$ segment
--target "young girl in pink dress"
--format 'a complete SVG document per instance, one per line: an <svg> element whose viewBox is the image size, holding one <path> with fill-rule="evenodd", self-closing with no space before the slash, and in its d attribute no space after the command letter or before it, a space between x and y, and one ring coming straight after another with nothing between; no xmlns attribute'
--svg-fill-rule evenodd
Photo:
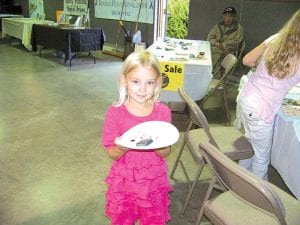
<svg viewBox="0 0 300 225"><path fill-rule="evenodd" d="M167 176L168 171L166 162L164 158L170 153L170 147L146 151L142 151L126 148L116 144L116 140L125 132L137 124L148 121L162 121L171 122L171 112L169 108L158 101L160 93L162 78L158 61L149 51L141 51L130 54L124 63L119 80L119 89L120 95L118 101L108 108L104 124L102 136L102 142L110 158L114 160L106 180L108 187L106 194L107 199L106 204L106 215L111 219L111 225L134 225L137 220L140 225L164 225L171 218L168 212L169 198L168 194L172 189Z"/></svg>

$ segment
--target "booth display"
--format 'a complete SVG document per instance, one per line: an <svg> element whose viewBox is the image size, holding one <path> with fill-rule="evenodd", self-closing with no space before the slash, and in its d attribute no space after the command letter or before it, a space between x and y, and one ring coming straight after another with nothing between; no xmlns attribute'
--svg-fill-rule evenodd
<svg viewBox="0 0 300 225"><path fill-rule="evenodd" d="M296 103L300 102L300 83L294 88L292 89L286 97L285 104L283 105L281 110L276 117L274 127L274 131L273 142L271 152L271 162L272 166L276 169L291 192L295 195L297 199L300 199L300 166L299 162L300 156L300 112L300 104Z"/></svg>
<svg viewBox="0 0 300 225"><path fill-rule="evenodd" d="M32 48L31 43L31 36L32 28L33 24L54 24L54 22L52 21L44 20L40 20L33 18L3 18L2 21L2 37L9 36L16 38L21 40L23 45L29 50L33 49Z"/></svg>
<svg viewBox="0 0 300 225"><path fill-rule="evenodd" d="M34 25L32 31L32 36L31 40L33 51L37 51L38 44L44 48L55 49L64 53L65 57L65 63L68 59L71 67L72 53L81 52L86 52L102 50L104 43L104 34L102 28L83 28L77 29L71 28L64 28L56 26L38 25Z"/></svg>
<svg viewBox="0 0 300 225"><path fill-rule="evenodd" d="M148 49L149 51L153 52L159 61L163 75L163 87L161 96L161 100L167 102L182 102L182 100L178 94L178 88L183 85L189 94L195 101L200 100L204 97L207 92L209 84L212 78L212 65L210 45L209 41L193 40L186 40L170 38L163 38L165 39L160 39L151 45Z"/></svg>

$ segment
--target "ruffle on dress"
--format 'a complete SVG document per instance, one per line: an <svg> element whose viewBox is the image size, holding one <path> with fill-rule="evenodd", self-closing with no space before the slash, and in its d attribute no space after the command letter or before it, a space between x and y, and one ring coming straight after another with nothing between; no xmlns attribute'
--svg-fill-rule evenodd
<svg viewBox="0 0 300 225"><path fill-rule="evenodd" d="M126 224L126 219L129 218L134 221L139 218L138 214L142 211L145 220L145 215L150 224L165 224L170 218L168 211L168 207L170 203L168 194L172 189L167 176L167 166L165 160L154 152L133 152L129 151L120 160L115 161L106 180L108 187L106 194L107 198L106 209L106 214L115 222L111 224Z"/></svg>

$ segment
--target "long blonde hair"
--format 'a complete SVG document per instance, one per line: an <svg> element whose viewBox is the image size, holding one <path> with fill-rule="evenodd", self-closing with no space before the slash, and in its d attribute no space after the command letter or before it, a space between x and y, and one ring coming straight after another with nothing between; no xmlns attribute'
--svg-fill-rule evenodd
<svg viewBox="0 0 300 225"><path fill-rule="evenodd" d="M123 65L120 76L118 86L119 92L119 96L118 100L114 103L114 106L118 107L122 105L128 97L126 87L122 84L121 80L121 76L122 74L126 77L127 74L139 66L151 67L150 68L157 74L157 78L162 77L162 76L159 63L156 57L150 52L146 50L141 50L143 51L139 51L131 53L126 59ZM161 84L160 84L156 87L153 98L153 102L155 102L159 100L161 88Z"/></svg>
<svg viewBox="0 0 300 225"><path fill-rule="evenodd" d="M290 77L294 75L298 68L300 61L300 8L293 15L289 21L283 26L275 40L270 43L267 51L265 57L266 62L266 66L270 75L278 78L279 79L283 79L288 76Z"/></svg>

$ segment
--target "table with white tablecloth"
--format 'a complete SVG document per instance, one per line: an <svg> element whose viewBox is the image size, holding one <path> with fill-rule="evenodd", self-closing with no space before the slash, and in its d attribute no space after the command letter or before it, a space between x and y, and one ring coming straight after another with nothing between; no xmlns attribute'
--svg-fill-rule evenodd
<svg viewBox="0 0 300 225"><path fill-rule="evenodd" d="M2 37L4 37L8 35L21 40L23 45L29 50L33 49L32 48L31 43L31 39L32 25L35 24L54 24L54 22L45 20L46 21L39 20L32 18L3 18L2 21Z"/></svg>
<svg viewBox="0 0 300 225"><path fill-rule="evenodd" d="M6 13L0 13L0 31L2 31L2 19L7 18L22 18L25 16L21 15Z"/></svg>
<svg viewBox="0 0 300 225"><path fill-rule="evenodd" d="M159 61L163 75L163 87L161 96L161 100L167 102L183 102L177 91L180 86L184 86L184 87L188 93L195 101L200 100L204 97L208 90L209 83L211 82L212 76L212 67L210 43L208 41L167 38L156 40L148 49L149 51L153 52Z"/></svg>
<svg viewBox="0 0 300 225"><path fill-rule="evenodd" d="M291 192L295 195L297 199L300 199L300 119L299 115L300 111L300 105L293 108L298 110L288 114L284 104L282 108L275 118L274 130L273 143L271 151L271 162L272 166L276 169ZM286 97L286 99L292 99L300 102L300 83L294 88L292 89Z"/></svg>

